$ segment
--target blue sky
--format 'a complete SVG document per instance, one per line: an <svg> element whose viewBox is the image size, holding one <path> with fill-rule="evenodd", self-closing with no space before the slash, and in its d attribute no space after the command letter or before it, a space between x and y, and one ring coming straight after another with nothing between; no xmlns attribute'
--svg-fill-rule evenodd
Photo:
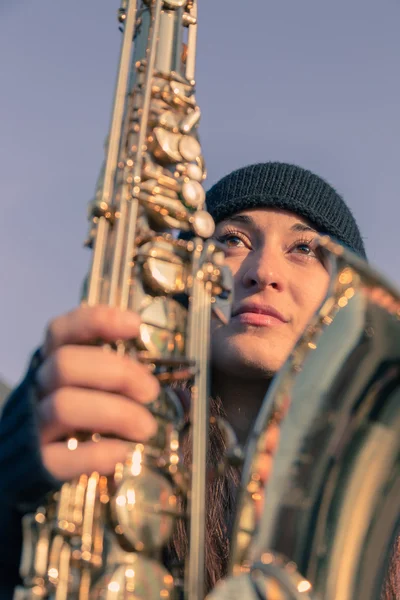
<svg viewBox="0 0 400 600"><path fill-rule="evenodd" d="M330 3L319 0L199 0L200 21L197 72L197 98L203 113L200 133L209 173L207 186L234 168L257 161L282 160L297 163L322 175L342 193L356 216L364 236L370 261L399 286L398 245L400 214L400 79L398 75L400 54L400 4L394 0L336 0ZM77 304L81 282L88 266L89 252L81 247L87 231L86 206L92 195L102 159L103 142L107 133L120 39L115 16L119 3L113 0L70 0L64 3L52 1L2 0L0 8L1 93L0 98L0 186L2 211L0 221L0 377L13 384L21 375L30 352L40 342L45 324L52 317Z"/></svg>

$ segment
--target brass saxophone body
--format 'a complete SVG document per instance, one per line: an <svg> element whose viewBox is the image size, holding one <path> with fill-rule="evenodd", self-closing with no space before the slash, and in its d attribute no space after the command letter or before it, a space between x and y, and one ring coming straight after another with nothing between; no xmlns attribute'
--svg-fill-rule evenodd
<svg viewBox="0 0 400 600"><path fill-rule="evenodd" d="M194 97L194 78L197 13L197 0L124 0L119 13L123 37L110 130L106 146L106 156L89 214L91 226L87 243L92 250L92 265L85 285L84 300L91 306L102 303L138 312L142 321L139 338L128 343L118 341L104 349L137 358L149 365L161 383L160 397L150 406L159 423L158 433L149 444L133 444L124 464L117 464L113 478L93 473L63 485L44 506L23 518L24 543L21 565L22 584L15 593L15 600L139 600L174 599L183 592L188 600L204 599L204 545L209 338L211 308L221 320L229 316L231 280L223 265L223 252L211 239L215 224L203 208L205 168L197 133L200 111ZM331 283L325 302L312 320L267 395L247 446L232 545L230 576L209 595L210 600L267 600L378 600L389 553L400 521L400 294L359 259L325 237L320 241L331 270ZM183 581L161 561L161 554L178 519L188 519L190 535L189 558ZM180 453L181 435L185 422L184 408L170 384L177 382L191 383L192 470L186 469ZM264 491L257 471L265 435L271 422L281 422L281 434L272 474ZM265 494L261 517L257 507Z"/></svg>
<svg viewBox="0 0 400 600"><path fill-rule="evenodd" d="M400 528L400 293L363 261L328 238L321 238L321 246L330 264L331 282L325 301L306 329L266 397L248 444L232 546L230 577L210 594L210 600L260 599L293 600L379 600L392 549ZM263 490L259 483L258 467L260 455L265 451L264 437L270 423L281 423L280 442L274 460L272 474ZM257 511L257 501L264 494L262 511Z"/></svg>
<svg viewBox="0 0 400 600"><path fill-rule="evenodd" d="M205 168L197 133L200 111L194 97L194 76L197 17L196 0L125 0L119 12L123 36L114 103L105 159L89 214L91 225L87 244L92 250L92 264L85 286L84 301L91 306L102 303L137 312L141 318L140 337L129 343L118 341L104 350L132 356L148 364L161 383L161 394L150 408L158 422L158 434L147 444L133 444L124 464L116 465L114 477L107 478L95 473L64 484L45 506L23 518L24 539L21 572L24 584L16 590L15 599L104 599L111 600L176 598L183 588L187 599L198 600L204 597L204 538L206 467L209 333L212 303L217 295L224 295L229 310L230 279L223 266L223 253L209 238L214 232L214 221L203 208ZM161 553L169 540L177 519L188 519L190 534L190 557L183 583L162 564ZM192 389L191 419L194 471L185 469L180 451L181 434L186 418L179 396L170 387L173 382L190 382Z"/></svg>

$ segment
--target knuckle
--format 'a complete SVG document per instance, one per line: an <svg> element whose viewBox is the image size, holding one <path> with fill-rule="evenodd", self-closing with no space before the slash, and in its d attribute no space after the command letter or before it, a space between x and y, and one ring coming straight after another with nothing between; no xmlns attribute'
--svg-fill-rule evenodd
<svg viewBox="0 0 400 600"><path fill-rule="evenodd" d="M113 328L117 327L120 323L120 312L117 308L113 307L100 307L99 305L98 310L99 308L98 314L99 324L103 325L107 325L108 327Z"/></svg>
<svg viewBox="0 0 400 600"><path fill-rule="evenodd" d="M88 309L92 326L95 330L101 332L108 323L112 322L112 309L110 312L109 307L98 305Z"/></svg>
<svg viewBox="0 0 400 600"><path fill-rule="evenodd" d="M64 384L68 382L70 372L71 360L71 349L67 346L62 346L55 351L51 359L54 384L59 386Z"/></svg>
<svg viewBox="0 0 400 600"><path fill-rule="evenodd" d="M44 346L46 353L50 353L55 345L55 341L57 337L58 326L59 322L59 318L55 318L50 320L45 330L44 339Z"/></svg>
<svg viewBox="0 0 400 600"><path fill-rule="evenodd" d="M104 305L98 305L97 307L93 307L93 316L94 322L100 333L104 333L108 336L112 336L114 332L116 336L126 337L131 335L133 330L136 333L139 326L140 320L138 314L128 310L123 310L117 307L112 307Z"/></svg>
<svg viewBox="0 0 400 600"><path fill-rule="evenodd" d="M53 393L51 399L51 418L53 423L62 424L67 424L69 412L68 407L70 397L68 388L60 388Z"/></svg>
<svg viewBox="0 0 400 600"><path fill-rule="evenodd" d="M92 333L101 338L111 339L114 337L119 337L121 328L121 312L116 308L102 305L98 305L90 308L90 326Z"/></svg>
<svg viewBox="0 0 400 600"><path fill-rule="evenodd" d="M51 445L44 445L41 450L43 463L46 468L52 476L58 478L59 474L57 470L57 461L54 455L55 453Z"/></svg>

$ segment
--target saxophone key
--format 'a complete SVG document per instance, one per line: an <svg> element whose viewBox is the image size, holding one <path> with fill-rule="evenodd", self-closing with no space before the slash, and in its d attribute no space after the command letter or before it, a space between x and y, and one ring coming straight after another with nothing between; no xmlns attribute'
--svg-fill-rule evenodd
<svg viewBox="0 0 400 600"><path fill-rule="evenodd" d="M91 600L139 600L148 600L151 598L157 598L165 600L176 600L174 581L172 575L159 563L154 560L135 554L126 554L119 558L119 562L108 565L105 573L98 582L94 585L90 596Z"/></svg>

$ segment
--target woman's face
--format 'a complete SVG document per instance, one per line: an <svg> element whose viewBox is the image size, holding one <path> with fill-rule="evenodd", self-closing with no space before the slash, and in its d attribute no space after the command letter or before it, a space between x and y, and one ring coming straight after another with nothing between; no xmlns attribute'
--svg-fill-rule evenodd
<svg viewBox="0 0 400 600"><path fill-rule="evenodd" d="M220 372L245 378L255 376L269 377L282 366L306 325L321 303L327 291L329 276L318 252L314 250L317 233L304 218L285 211L272 209L254 209L238 213L217 225L215 237L227 247L226 262L234 276L234 296L231 319L227 327L213 320L212 347L214 367Z"/></svg>

